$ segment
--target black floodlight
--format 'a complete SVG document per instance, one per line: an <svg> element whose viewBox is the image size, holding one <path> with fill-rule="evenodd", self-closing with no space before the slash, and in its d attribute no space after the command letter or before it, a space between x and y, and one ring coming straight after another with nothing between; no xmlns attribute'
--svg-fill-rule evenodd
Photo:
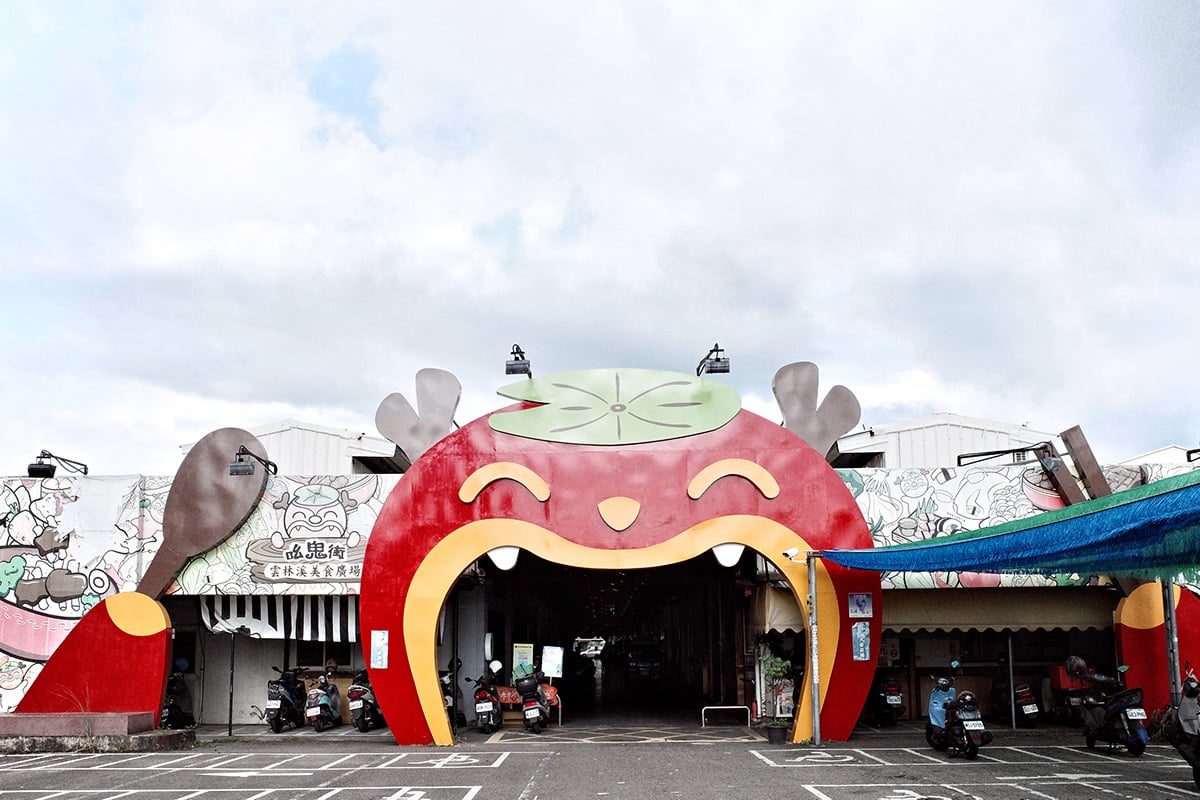
<svg viewBox="0 0 1200 800"><path fill-rule="evenodd" d="M276 475L278 470L277 465L273 462L261 457L250 451L244 445L240 445L235 454L235 460L229 463L229 474L233 476L251 475L255 472L254 461L261 463L272 475ZM254 460L246 460L247 457Z"/></svg>
<svg viewBox="0 0 1200 800"><path fill-rule="evenodd" d="M531 364L524 352L519 345L514 344L510 354L511 358L506 361L506 365L505 374L510 375L524 374L532 379Z"/></svg>
<svg viewBox="0 0 1200 800"><path fill-rule="evenodd" d="M80 462L55 455L43 449L36 458L35 462L28 465L27 473L28 477L42 479L54 477L57 467L52 461L56 461L70 471L88 475L88 466Z"/></svg>
<svg viewBox="0 0 1200 800"><path fill-rule="evenodd" d="M703 374L726 374L730 372L730 362L729 358L723 356L724 351L715 343L708 353L698 364L696 368L696 372L697 378Z"/></svg>

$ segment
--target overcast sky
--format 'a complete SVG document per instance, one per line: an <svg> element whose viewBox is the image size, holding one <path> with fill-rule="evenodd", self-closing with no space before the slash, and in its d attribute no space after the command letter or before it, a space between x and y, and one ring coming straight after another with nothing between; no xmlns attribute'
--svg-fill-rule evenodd
<svg viewBox="0 0 1200 800"><path fill-rule="evenodd" d="M19 475L41 448L89 463L93 474L174 474L184 445L221 426L252 428L290 418L375 434L374 411L389 392L412 394L416 370L439 366L463 381L460 424L502 405L503 361L514 342L526 349L536 376L589 367L643 367L691 372L714 341L726 349L744 406L778 420L770 383L777 368L795 360L819 364L823 391L840 382L857 393L868 426L944 411L1022 424L1053 433L1081 424L1102 464L1200 438L1200 374L1195 357L1200 300L1200 3L1172 2L596 3L0 2L0 474Z"/></svg>

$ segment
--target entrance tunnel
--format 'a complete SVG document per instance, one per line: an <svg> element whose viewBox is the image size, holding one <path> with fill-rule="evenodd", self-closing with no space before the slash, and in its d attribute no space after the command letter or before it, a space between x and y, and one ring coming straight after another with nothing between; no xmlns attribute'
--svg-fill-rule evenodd
<svg viewBox="0 0 1200 800"><path fill-rule="evenodd" d="M509 671L511 667L513 642L533 644L535 661L540 662L544 646L563 647L563 676L554 680L571 716L600 716L614 720L638 716L674 717L695 714L705 705L748 704L754 688L741 682L754 677L754 635L748 628L748 582L740 578L742 567L724 568L709 553L675 564L644 569L608 570L568 567L523 552L514 568L507 571L489 569L483 584L487 607L487 630L492 636L493 652ZM605 642L598 652L588 644L600 638Z"/></svg>

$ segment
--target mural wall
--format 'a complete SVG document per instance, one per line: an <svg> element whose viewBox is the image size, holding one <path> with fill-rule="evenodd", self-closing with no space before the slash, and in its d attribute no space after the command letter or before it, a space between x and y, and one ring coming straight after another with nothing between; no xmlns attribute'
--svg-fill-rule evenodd
<svg viewBox="0 0 1200 800"><path fill-rule="evenodd" d="M402 476L396 475L356 475L348 476L271 476L258 508L234 535L208 552L195 558L183 569L170 593L243 595L270 594L330 595L357 594L366 543L384 500Z"/></svg>
<svg viewBox="0 0 1200 800"><path fill-rule="evenodd" d="M966 530L976 530L1064 507L1041 467L1014 465L996 468L838 470L841 476L854 495L869 527L875 547L921 541ZM881 574L884 589L975 588L1091 585L1108 581L1104 576L1075 573L1049 576L955 572L918 573L890 572ZM1104 471L1115 491L1191 471L1190 465L1152 465L1138 468L1112 467Z"/></svg>
<svg viewBox="0 0 1200 800"><path fill-rule="evenodd" d="M100 477L67 476L41 480L11 477L0 482L0 711L12 711L44 664L87 610L109 596L134 589L162 542L162 516L172 478L144 476ZM167 593L191 595L357 595L366 542L385 499L403 476L272 476L257 510L231 538L189 562ZM1022 466L991 469L885 470L837 470L861 509L876 546L922 539L1041 513L1051 501L1035 488L1037 476ZM1082 585L1102 580L1093 575L1013 576L966 574L891 573L882 575L884 588L944 588L988 586ZM1188 465L1147 467L1150 481L1191 470Z"/></svg>

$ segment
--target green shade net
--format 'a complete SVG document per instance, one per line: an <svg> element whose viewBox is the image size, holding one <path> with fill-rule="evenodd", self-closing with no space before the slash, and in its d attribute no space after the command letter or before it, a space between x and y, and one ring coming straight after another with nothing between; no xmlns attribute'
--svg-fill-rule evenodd
<svg viewBox="0 0 1200 800"><path fill-rule="evenodd" d="M961 571L995 573L1051 574L1081 572L1102 573L1146 579L1197 578L1200 561L1200 471L1195 471L1076 505L1000 525L927 540L872 549L823 551L823 558L846 567L883 572Z"/></svg>

